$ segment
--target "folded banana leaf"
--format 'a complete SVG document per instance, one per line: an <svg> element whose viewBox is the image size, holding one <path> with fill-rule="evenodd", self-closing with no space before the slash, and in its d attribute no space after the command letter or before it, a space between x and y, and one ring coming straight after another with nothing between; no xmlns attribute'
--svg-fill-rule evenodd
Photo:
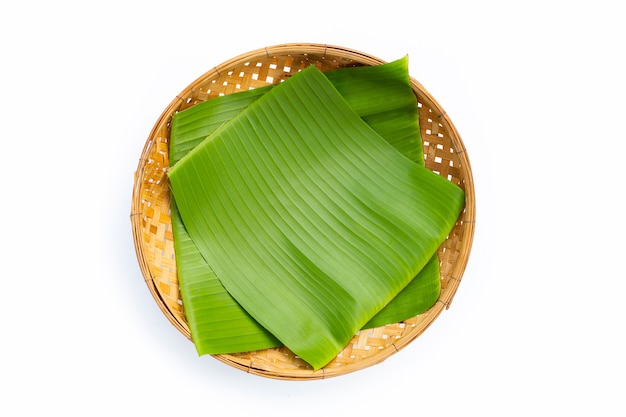
<svg viewBox="0 0 626 417"><path fill-rule="evenodd" d="M362 329L368 329L402 321L422 313L432 306L437 300L439 296L441 287L440 282L440 276L439 259L435 254L411 281L408 285L393 298L391 302L364 325Z"/></svg>
<svg viewBox="0 0 626 417"><path fill-rule="evenodd" d="M394 147L408 158L423 165L424 159L422 143L419 124L417 100L411 86L408 70L408 56L382 65L349 68L327 72L326 76L351 107L364 121Z"/></svg>
<svg viewBox="0 0 626 417"><path fill-rule="evenodd" d="M227 353L268 348L282 344L261 326L228 294L191 240L186 231L174 203L172 216L179 281L184 306L191 334L199 354ZM347 68L325 74L354 110L375 130L405 155L423 165L423 158L418 120L418 110L408 75L408 59L404 58L380 66ZM174 115L171 127L170 162L172 166L191 149L271 88L269 86L212 99ZM403 320L421 313L433 305L439 296L440 284L438 259L435 255L429 263L396 298L365 326L374 327Z"/></svg>
<svg viewBox="0 0 626 417"><path fill-rule="evenodd" d="M265 349L283 345L280 341L260 325L240 306L224 288L220 281L204 259L184 227L182 220L173 200L172 201L171 217L175 242L175 253L179 283L184 310L194 344L199 355L242 352Z"/></svg>
<svg viewBox="0 0 626 417"><path fill-rule="evenodd" d="M421 135L419 125L417 101L410 84L408 69L408 56L382 65L371 66L349 67L324 73L325 75L356 113L393 146L409 158L420 164L424 163ZM243 91L205 101L173 115L170 138L170 166L174 166L179 159L218 128L270 90L275 85L269 85L265 87Z"/></svg>
<svg viewBox="0 0 626 417"><path fill-rule="evenodd" d="M464 195L460 188L401 154L357 115L323 74L314 67L308 67L265 94L225 124L176 163L168 172L176 205L189 235L224 287L254 319L315 369L319 369L337 355L356 332L396 296L429 261L456 221L464 202Z"/></svg>
<svg viewBox="0 0 626 417"><path fill-rule="evenodd" d="M170 132L169 165L173 166L192 149L208 136L270 90L272 85L266 87L243 91L208 100L173 115Z"/></svg>

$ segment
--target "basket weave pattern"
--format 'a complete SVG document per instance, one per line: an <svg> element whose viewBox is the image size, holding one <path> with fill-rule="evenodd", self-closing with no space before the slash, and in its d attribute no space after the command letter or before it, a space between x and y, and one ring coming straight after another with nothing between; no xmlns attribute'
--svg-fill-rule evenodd
<svg viewBox="0 0 626 417"><path fill-rule="evenodd" d="M285 44L256 50L234 58L207 72L182 91L164 111L148 137L135 174L131 213L132 228L139 265L147 285L155 300L169 321L186 337L191 339L178 286L170 212L169 182L167 178L169 135L172 115L201 102L223 95L280 82L309 65L313 65L324 71L350 66L383 64L382 60L363 53L340 47L317 44ZM421 334L452 301L466 266L470 251L474 232L475 206L472 173L464 146L456 130L441 107L417 81L412 79L412 87L416 95L420 109L420 125L423 141L426 167L460 186L466 192L466 205L450 235L437 251L440 262L442 291L438 302L426 312L406 321L359 332L345 349L328 365L316 371L284 347L251 352L218 355L214 357L236 368L265 377L294 380L327 378L359 370L380 362L401 349Z"/></svg>

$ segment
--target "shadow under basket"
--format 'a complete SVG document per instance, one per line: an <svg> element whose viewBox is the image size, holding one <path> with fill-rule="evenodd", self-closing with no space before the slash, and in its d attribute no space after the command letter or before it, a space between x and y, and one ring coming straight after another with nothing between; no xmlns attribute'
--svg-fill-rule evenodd
<svg viewBox="0 0 626 417"><path fill-rule="evenodd" d="M324 72L344 67L383 64L382 60L364 53L341 47L318 44L297 44L278 45L260 49L235 57L208 71L181 92L163 112L147 138L135 175L130 219L136 252L141 271L152 296L168 320L186 337L191 340L178 285L170 211L170 193L167 175L170 126L173 114L215 97L279 82L310 65L314 65ZM466 204L452 231L438 250L441 275L441 293L439 299L428 311L405 321L359 332L338 356L322 369L316 371L285 347L249 352L214 355L216 359L242 371L274 379L307 380L335 377L363 369L379 363L411 343L451 304L466 267L472 244L475 222L475 194L469 159L460 136L442 108L420 83L411 78L412 87L419 105L419 117L426 167L461 187L466 192Z"/></svg>

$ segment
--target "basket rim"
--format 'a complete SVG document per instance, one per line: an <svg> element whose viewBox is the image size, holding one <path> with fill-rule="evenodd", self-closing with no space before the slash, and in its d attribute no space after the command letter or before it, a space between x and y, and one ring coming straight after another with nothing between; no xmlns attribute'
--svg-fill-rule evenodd
<svg viewBox="0 0 626 417"><path fill-rule="evenodd" d="M410 76L411 85L417 97L436 114L437 120L450 135L454 144L454 149L463 162L463 169L466 192L466 199L464 213L464 237L460 251L459 261L455 263L445 290L442 290L439 300L428 311L428 320L422 323L407 337L403 337L393 344L393 350L383 355L373 355L358 361L356 365L349 365L312 371L282 369L278 372L257 367L250 361L247 365L229 354L216 354L211 356L228 365L246 372L274 379L299 380L323 379L342 375L366 368L383 361L388 357L406 347L425 331L443 311L449 309L467 266L474 236L476 203L472 170L465 146L455 126L443 108L419 81ZM134 178L133 196L131 204L131 222L136 253L145 282L157 305L170 322L187 338L191 338L188 327L173 314L157 287L148 264L143 255L143 243L141 239L140 180L153 139L179 108L183 100L193 92L194 87L206 82L251 59L269 59L276 56L317 54L323 57L336 56L367 65L377 65L387 63L384 60L363 52L340 46L316 43L284 43L252 50L229 59L210 69L198 77L178 94L163 111L154 125L145 143Z"/></svg>

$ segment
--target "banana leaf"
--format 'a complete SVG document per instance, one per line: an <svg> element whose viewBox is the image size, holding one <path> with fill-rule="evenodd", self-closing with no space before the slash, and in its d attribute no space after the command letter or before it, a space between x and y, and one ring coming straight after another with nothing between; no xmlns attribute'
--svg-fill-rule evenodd
<svg viewBox="0 0 626 417"><path fill-rule="evenodd" d="M424 163L422 141L419 127L418 108L416 97L412 89L408 72L408 56L382 65L349 68L327 72L326 76L355 112L375 131L394 147L408 158L423 165Z"/></svg>
<svg viewBox="0 0 626 417"><path fill-rule="evenodd" d="M269 91L272 85L266 87L243 91L205 101L173 115L170 133L169 164L173 166L192 149L208 136L264 94Z"/></svg>
<svg viewBox="0 0 626 417"><path fill-rule="evenodd" d="M429 261L455 222L465 201L461 188L405 157L380 136L354 112L325 76L314 67L309 67L262 96L184 156L168 172L175 201L187 231L225 288L252 317L315 369L319 369L337 355L356 332L396 296Z"/></svg>
<svg viewBox="0 0 626 417"><path fill-rule="evenodd" d="M402 291L401 291L378 313L363 326L363 330L382 326L387 324L400 322L424 312L436 302L439 297L441 287L439 261L438 257L435 254L428 262Z"/></svg>
<svg viewBox="0 0 626 417"><path fill-rule="evenodd" d="M265 349L283 345L280 341L260 325L240 306L224 288L220 281L204 259L187 232L173 200L171 214L173 231L175 238L175 251L180 289L184 310L194 344L199 355L206 354L231 353Z"/></svg>
<svg viewBox="0 0 626 417"><path fill-rule="evenodd" d="M408 56L389 63L375 66L350 67L324 73L328 79L349 104L352 109L377 132L407 157L423 165L423 150L419 125L417 101L410 84L408 72ZM218 128L270 90L275 85L269 85L265 87L243 91L203 102L181 112L174 114L171 127L170 144L170 166L174 166L179 159Z"/></svg>
<svg viewBox="0 0 626 417"><path fill-rule="evenodd" d="M228 294L189 237L173 203L172 216L179 281L183 302L191 334L199 354L212 354L254 350L280 346L280 342L261 326ZM423 165L423 157L418 120L418 109L408 76L408 61L405 57L387 64L373 67L348 68L324 73L352 107L375 130L405 155ZM174 115L171 127L170 162L172 166L191 149L272 87L268 86L221 97L204 102ZM373 327L400 321L419 314L432 306L439 296L439 261L435 255L425 269L366 326Z"/></svg>

